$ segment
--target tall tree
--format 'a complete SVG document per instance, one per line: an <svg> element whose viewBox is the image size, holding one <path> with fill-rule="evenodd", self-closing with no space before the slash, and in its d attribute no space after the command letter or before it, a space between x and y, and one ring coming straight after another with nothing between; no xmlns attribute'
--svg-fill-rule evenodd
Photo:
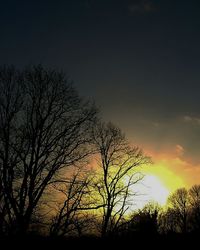
<svg viewBox="0 0 200 250"><path fill-rule="evenodd" d="M39 65L19 72L13 67L4 67L0 68L0 173L1 181L0 186L3 194L3 198L6 209L6 217L13 229L22 232L26 232L29 226L33 212L47 187L51 183L57 180L62 169L78 163L82 159L87 156L89 152L85 145L90 141L89 134L92 124L95 118L96 112L94 105L80 98L77 92L62 72L58 72L50 69L46 69Z"/></svg>
<svg viewBox="0 0 200 250"><path fill-rule="evenodd" d="M96 186L102 204L104 204L103 209L103 217L101 233L104 236L111 232L116 231L125 213L128 209L132 199L132 195L134 194L133 185L141 179L141 175L137 171L139 166L149 163L150 159L144 155L138 147L131 147L121 130L111 123L99 123L94 127L92 135L93 141L99 160L100 171Z"/></svg>

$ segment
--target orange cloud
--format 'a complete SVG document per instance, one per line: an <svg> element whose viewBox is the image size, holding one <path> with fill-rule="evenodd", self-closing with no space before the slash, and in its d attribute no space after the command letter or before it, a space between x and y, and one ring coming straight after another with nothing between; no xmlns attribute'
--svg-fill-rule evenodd
<svg viewBox="0 0 200 250"><path fill-rule="evenodd" d="M184 148L180 145L178 143L175 147L175 148L177 155L178 155L182 156L184 153Z"/></svg>

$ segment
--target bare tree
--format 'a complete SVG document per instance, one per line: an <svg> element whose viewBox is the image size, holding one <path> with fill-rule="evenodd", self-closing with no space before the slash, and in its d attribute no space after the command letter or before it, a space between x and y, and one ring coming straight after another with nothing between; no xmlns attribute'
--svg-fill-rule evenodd
<svg viewBox="0 0 200 250"><path fill-rule="evenodd" d="M103 211L103 217L101 233L103 237L110 232L116 231L125 213L128 209L132 199L131 195L133 195L133 185L139 181L143 177L136 170L140 166L149 163L150 159L144 155L138 147L131 147L127 141L119 128L110 123L106 124L98 123L94 128L92 135L93 141L99 160L100 171L97 180L96 187L100 199L100 203L104 204Z"/></svg>
<svg viewBox="0 0 200 250"><path fill-rule="evenodd" d="M14 189L13 183L14 177L14 172L13 170L19 161L19 159L14 149L17 145L17 138L16 134L17 130L17 120L16 118L19 114L22 108L23 102L22 78L20 73L13 67L5 67L0 68L0 174L1 210L1 230L5 229L4 226L11 227L13 220L13 214L11 210L12 206L14 207L13 196L12 192Z"/></svg>
<svg viewBox="0 0 200 250"><path fill-rule="evenodd" d="M189 202L190 206L191 220L191 224L192 230L200 230L200 185L193 185L189 190Z"/></svg>
<svg viewBox="0 0 200 250"><path fill-rule="evenodd" d="M200 209L200 185L196 185L192 186L189 190L189 201L192 207L199 207Z"/></svg>
<svg viewBox="0 0 200 250"><path fill-rule="evenodd" d="M76 164L89 153L85 146L89 141L89 131L95 118L96 110L92 104L81 99L76 91L66 78L62 72L46 69L39 65L20 72L11 67L4 67L0 69L0 171L3 199L6 209L7 219L14 229L23 233L27 231L30 223L32 214L48 185L57 180L58 175L61 170L69 166Z"/></svg>
<svg viewBox="0 0 200 250"><path fill-rule="evenodd" d="M174 233L178 231L179 223L180 223L179 216L179 212L173 208L168 207L166 211L162 212L159 217L159 231L162 233L166 234L170 233Z"/></svg>
<svg viewBox="0 0 200 250"><path fill-rule="evenodd" d="M92 186L93 176L89 169L85 169L85 171L81 168L77 168L68 178L67 177L63 183L55 184L54 187L58 192L59 199L58 197L56 204L57 208L56 209L56 214L53 218L52 224L50 230L50 234L53 236L68 236L75 233L76 234L81 235L84 228L89 227L92 221L92 216L87 213L88 209L89 210L97 209L102 206L96 206L95 198L93 198L91 186ZM55 206L55 200L54 203Z"/></svg>
<svg viewBox="0 0 200 250"><path fill-rule="evenodd" d="M182 233L186 233L187 231L188 213L189 213L188 206L189 205L188 200L188 190L187 192L186 188L179 188L172 194L171 195L168 200L170 205L171 205L175 212L177 216L178 225Z"/></svg>

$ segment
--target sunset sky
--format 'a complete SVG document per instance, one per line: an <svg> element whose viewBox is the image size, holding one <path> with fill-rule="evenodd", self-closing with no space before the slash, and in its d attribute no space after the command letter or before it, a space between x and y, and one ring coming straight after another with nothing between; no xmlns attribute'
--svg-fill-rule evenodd
<svg viewBox="0 0 200 250"><path fill-rule="evenodd" d="M172 0L56 0L32 0L26 1L9 0L1 1L0 12L0 28L1 32L0 47L0 64L13 64L20 68L30 64L41 63L45 65L64 70L73 80L81 95L94 99L97 105L101 110L103 119L111 121L120 126L132 143L140 146L153 158L154 164L146 173L155 176L171 191L183 185L187 187L200 182L200 61L200 1Z"/></svg>

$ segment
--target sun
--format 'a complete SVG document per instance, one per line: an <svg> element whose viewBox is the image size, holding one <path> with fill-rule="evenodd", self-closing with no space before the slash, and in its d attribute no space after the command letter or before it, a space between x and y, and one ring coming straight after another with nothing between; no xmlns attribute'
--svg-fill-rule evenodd
<svg viewBox="0 0 200 250"><path fill-rule="evenodd" d="M145 175L141 181L134 187L134 192L135 190L136 195L134 198L134 206L133 206L135 209L142 208L148 203L150 202L154 202L159 204L159 205L163 206L166 204L168 196L169 196L170 192L170 191L162 182L158 177L154 175L148 174L149 175Z"/></svg>
<svg viewBox="0 0 200 250"><path fill-rule="evenodd" d="M173 192L178 188L183 187L185 183L184 183L183 179L171 170L167 165L162 162L156 162L158 163L149 168L145 168L142 172L144 175L143 179L134 186L133 189L134 193L136 194L133 199L133 204L131 208L132 210L139 209L143 208L147 203L151 202L155 202L164 207L166 205L169 195Z"/></svg>
<svg viewBox="0 0 200 250"><path fill-rule="evenodd" d="M160 204L161 205L165 205L170 192L169 189L166 188L159 178L153 175L146 175L143 180L144 189L146 190L146 195L148 196L148 200L151 200L156 202Z"/></svg>

